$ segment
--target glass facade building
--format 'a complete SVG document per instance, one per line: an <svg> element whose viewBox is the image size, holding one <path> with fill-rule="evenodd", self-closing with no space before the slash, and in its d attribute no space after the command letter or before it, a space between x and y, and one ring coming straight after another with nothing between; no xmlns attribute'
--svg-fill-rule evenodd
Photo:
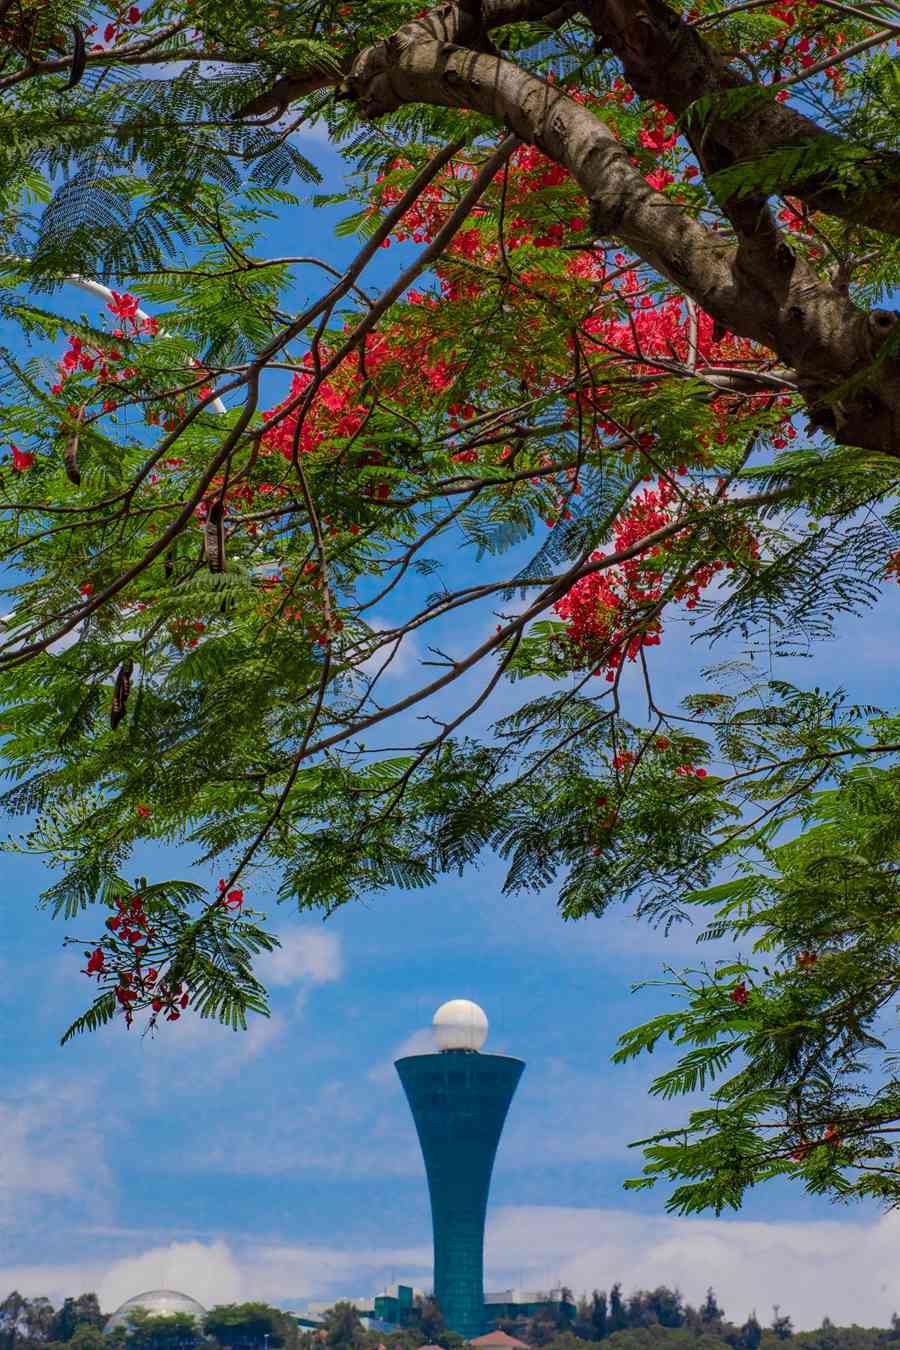
<svg viewBox="0 0 900 1350"><path fill-rule="evenodd" d="M449 1328L470 1339L484 1332L486 1317L483 1278L483 1248L486 1211L494 1158L511 1101L525 1065L520 1059L468 1050L448 1049L436 1054L409 1056L396 1061L396 1067L410 1105L426 1168L432 1212L434 1251L434 1293Z"/></svg>

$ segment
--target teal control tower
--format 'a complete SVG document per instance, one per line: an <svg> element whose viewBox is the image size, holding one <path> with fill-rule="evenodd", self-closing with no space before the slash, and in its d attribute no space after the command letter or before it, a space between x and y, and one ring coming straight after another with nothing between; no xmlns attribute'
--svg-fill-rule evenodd
<svg viewBox="0 0 900 1350"><path fill-rule="evenodd" d="M439 1008L432 1021L439 1053L402 1057L395 1064L410 1105L426 1167L432 1213L434 1256L434 1293L449 1328L470 1339L484 1332L483 1242L487 1204L494 1159L511 1100L525 1065L519 1058L480 1053L489 1026L482 1008L466 1000L453 1000Z"/></svg>

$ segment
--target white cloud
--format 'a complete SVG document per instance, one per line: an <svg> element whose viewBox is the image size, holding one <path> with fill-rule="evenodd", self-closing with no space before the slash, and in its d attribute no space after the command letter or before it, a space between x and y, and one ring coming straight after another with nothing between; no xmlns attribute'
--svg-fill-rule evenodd
<svg viewBox="0 0 900 1350"><path fill-rule="evenodd" d="M156 1039L148 1042L141 1060L144 1088L150 1100L162 1101L173 1090L172 1063L177 1060L179 1071L173 1083L187 1093L196 1093L198 1086L217 1087L245 1069L252 1062L278 1049L290 1024L290 1015L276 1009L269 1017L250 1016L246 1030L236 1032L214 1020L187 1016L174 1029L166 1027ZM257 963L258 976L267 988L299 987L291 1013L300 1012L310 988L339 979L344 969L339 935L301 927L281 936L282 945Z"/></svg>
<svg viewBox="0 0 900 1350"><path fill-rule="evenodd" d="M755 1308L763 1324L769 1320L774 1303L791 1316L797 1329L817 1327L825 1314L838 1324L853 1323L864 1309L866 1324L888 1325L892 1312L900 1308L900 1284L896 1272L896 1252L900 1229L900 1215L888 1215L874 1222L758 1222L741 1220L683 1219L634 1214L623 1210L534 1207L509 1207L496 1211L490 1223L487 1243L492 1287L506 1287L523 1279L530 1288L561 1279L577 1292L608 1287L620 1278L626 1293L638 1287L678 1286L688 1301L698 1304L711 1284L730 1319L741 1321Z"/></svg>
<svg viewBox="0 0 900 1350"><path fill-rule="evenodd" d="M246 1276L240 1264L227 1244L222 1241L206 1244L194 1241L169 1244L116 1262L99 1281L97 1292L103 1310L113 1310L128 1298L143 1291L162 1288L174 1289L188 1294L208 1308L218 1303L239 1302L248 1296Z"/></svg>
<svg viewBox="0 0 900 1350"><path fill-rule="evenodd" d="M542 1288L560 1279L579 1293L622 1281L625 1293L663 1283L680 1288L686 1300L698 1305L710 1283L730 1319L741 1322L753 1308L765 1324L776 1302L799 1329L817 1327L825 1314L839 1324L850 1324L864 1312L865 1323L886 1326L900 1301L896 1262L900 1215L888 1215L875 1221L760 1222L737 1219L677 1219L610 1209L517 1206L498 1209L489 1221L487 1286ZM372 1293L391 1278L410 1279L423 1288L430 1284L430 1245L335 1247L277 1243L265 1240L252 1243L178 1241L131 1254L103 1269L95 1259L69 1265L0 1267L0 1289L19 1288L25 1295L46 1294L54 1299L94 1287L108 1312L140 1291L160 1286L180 1289L205 1305L254 1298L278 1303Z"/></svg>
<svg viewBox="0 0 900 1350"><path fill-rule="evenodd" d="M405 677L421 663L421 650L415 635L407 633L398 643L387 642L370 657L358 666L358 670L365 676L370 678L378 674L387 661L388 662L380 679ZM384 619L372 615L369 619L369 625L375 633L385 633L393 631L395 625Z"/></svg>
<svg viewBox="0 0 900 1350"><path fill-rule="evenodd" d="M372 1083L396 1083L396 1072L393 1061L405 1056L429 1054L435 1051L434 1033L430 1027L417 1029L397 1046L388 1059L373 1066L367 1076Z"/></svg>
<svg viewBox="0 0 900 1350"><path fill-rule="evenodd" d="M242 1071L249 1064L276 1046L287 1030L288 1020L277 1012L267 1018L259 1016L249 1018L246 1030L236 1031L210 1018L189 1017L182 1020L175 1029L165 1027L155 1040L148 1042L140 1062L144 1088L147 1098L160 1105L173 1091L181 1091L193 1097L201 1086L206 1090L219 1086ZM173 1074L173 1065L177 1065L177 1073Z"/></svg>
<svg viewBox="0 0 900 1350"><path fill-rule="evenodd" d="M93 1259L65 1264L0 1267L0 1290L17 1289L28 1298L43 1294L57 1302L68 1296L91 1290L96 1291L103 1312L112 1313L128 1298L151 1289L168 1288L187 1293L208 1308L218 1302L241 1301L247 1286L240 1264L227 1244L222 1241L207 1243L186 1241L166 1244L106 1264ZM134 1246L133 1236L127 1245Z"/></svg>
<svg viewBox="0 0 900 1350"><path fill-rule="evenodd" d="M365 1295L382 1286L392 1269L421 1283L430 1273L431 1247L337 1248L263 1242L247 1246L218 1240L210 1242L184 1241L158 1246L114 1262L104 1269L96 1260L62 1265L0 1267L0 1290L17 1289L28 1298L43 1294L57 1301L73 1293L95 1289L104 1312L111 1312L133 1295L155 1288L172 1288L197 1299L205 1307L253 1298L285 1305L312 1297L330 1298L342 1293Z"/></svg>
<svg viewBox="0 0 900 1350"><path fill-rule="evenodd" d="M338 933L300 927L280 936L281 946L257 962L260 979L268 986L283 987L306 982L320 984L338 980L343 973L343 958Z"/></svg>
<svg viewBox="0 0 900 1350"><path fill-rule="evenodd" d="M15 1191L30 1191L45 1195L74 1194L79 1188L77 1169L74 1163L54 1151L50 1151L40 1137L47 1122L47 1114L33 1104L16 1107L0 1104L0 1136L4 1142L0 1155L0 1196L7 1198Z"/></svg>
<svg viewBox="0 0 900 1350"><path fill-rule="evenodd" d="M112 1184L103 1136L96 1113L97 1087L91 1080L37 1079L18 1085L16 1093L0 1101L0 1224L17 1230L39 1218L50 1196L57 1201L76 1200L95 1215L104 1214Z"/></svg>
<svg viewBox="0 0 900 1350"><path fill-rule="evenodd" d="M531 1171L535 1166L535 1139L541 1139L541 1162L546 1166L606 1160L626 1160L629 1175L639 1173L642 1163L640 1150L629 1148L631 1142L673 1125L673 1104L648 1093L649 1082L667 1066L659 1053L652 1060L617 1067L610 1073L587 1073L561 1058L548 1058L527 1064L507 1122L498 1157L498 1166L507 1172L519 1169ZM679 1120L704 1099L700 1093L678 1100ZM578 1102L577 1112L561 1109L562 1102Z"/></svg>

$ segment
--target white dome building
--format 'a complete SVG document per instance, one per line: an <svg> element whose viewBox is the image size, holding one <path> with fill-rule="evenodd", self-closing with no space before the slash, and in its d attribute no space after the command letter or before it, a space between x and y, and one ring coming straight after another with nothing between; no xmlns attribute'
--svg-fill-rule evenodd
<svg viewBox="0 0 900 1350"><path fill-rule="evenodd" d="M112 1315L103 1330L107 1333L127 1325L129 1313L138 1308L144 1309L153 1316L168 1316L178 1314L186 1314L194 1318L198 1325L206 1315L206 1310L194 1299L180 1292L171 1290L152 1290L137 1295L125 1301Z"/></svg>
<svg viewBox="0 0 900 1350"><path fill-rule="evenodd" d="M436 1043L440 1051L462 1050L473 1052L480 1051L486 1040L489 1026L487 1016L481 1007L475 1003L464 999L453 999L441 1005L434 1014L432 1025Z"/></svg>

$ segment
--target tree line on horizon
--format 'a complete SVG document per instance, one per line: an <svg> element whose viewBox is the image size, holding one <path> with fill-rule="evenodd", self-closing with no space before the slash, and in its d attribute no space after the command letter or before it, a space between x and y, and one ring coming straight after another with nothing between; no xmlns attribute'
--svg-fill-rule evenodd
<svg viewBox="0 0 900 1350"><path fill-rule="evenodd" d="M189 1314L158 1315L138 1306L130 1311L125 1325L107 1333L103 1329L110 1315L102 1312L94 1292L66 1298L58 1308L46 1297L27 1298L14 1290L0 1304L0 1350L169 1350L185 1350L203 1340L227 1350L309 1350L324 1343L328 1350L417 1350L424 1345L439 1345L445 1350L460 1350L464 1338L448 1329L435 1299L418 1300L414 1323L389 1334L365 1329L358 1310L347 1301L338 1301L325 1313L321 1327L311 1331L300 1327L291 1315L262 1301L217 1306L207 1313L199 1329ZM569 1289L530 1317L498 1320L497 1327L538 1350L586 1350L586 1346L609 1342L605 1350L780 1350L786 1340L794 1342L790 1350L878 1350L900 1340L900 1317L894 1312L889 1327L837 1326L826 1315L816 1330L795 1331L791 1317L774 1305L770 1322L764 1327L753 1310L742 1324L728 1320L711 1287L699 1309L684 1301L680 1291L663 1285L624 1296L618 1281L608 1293L599 1290L576 1299Z"/></svg>

